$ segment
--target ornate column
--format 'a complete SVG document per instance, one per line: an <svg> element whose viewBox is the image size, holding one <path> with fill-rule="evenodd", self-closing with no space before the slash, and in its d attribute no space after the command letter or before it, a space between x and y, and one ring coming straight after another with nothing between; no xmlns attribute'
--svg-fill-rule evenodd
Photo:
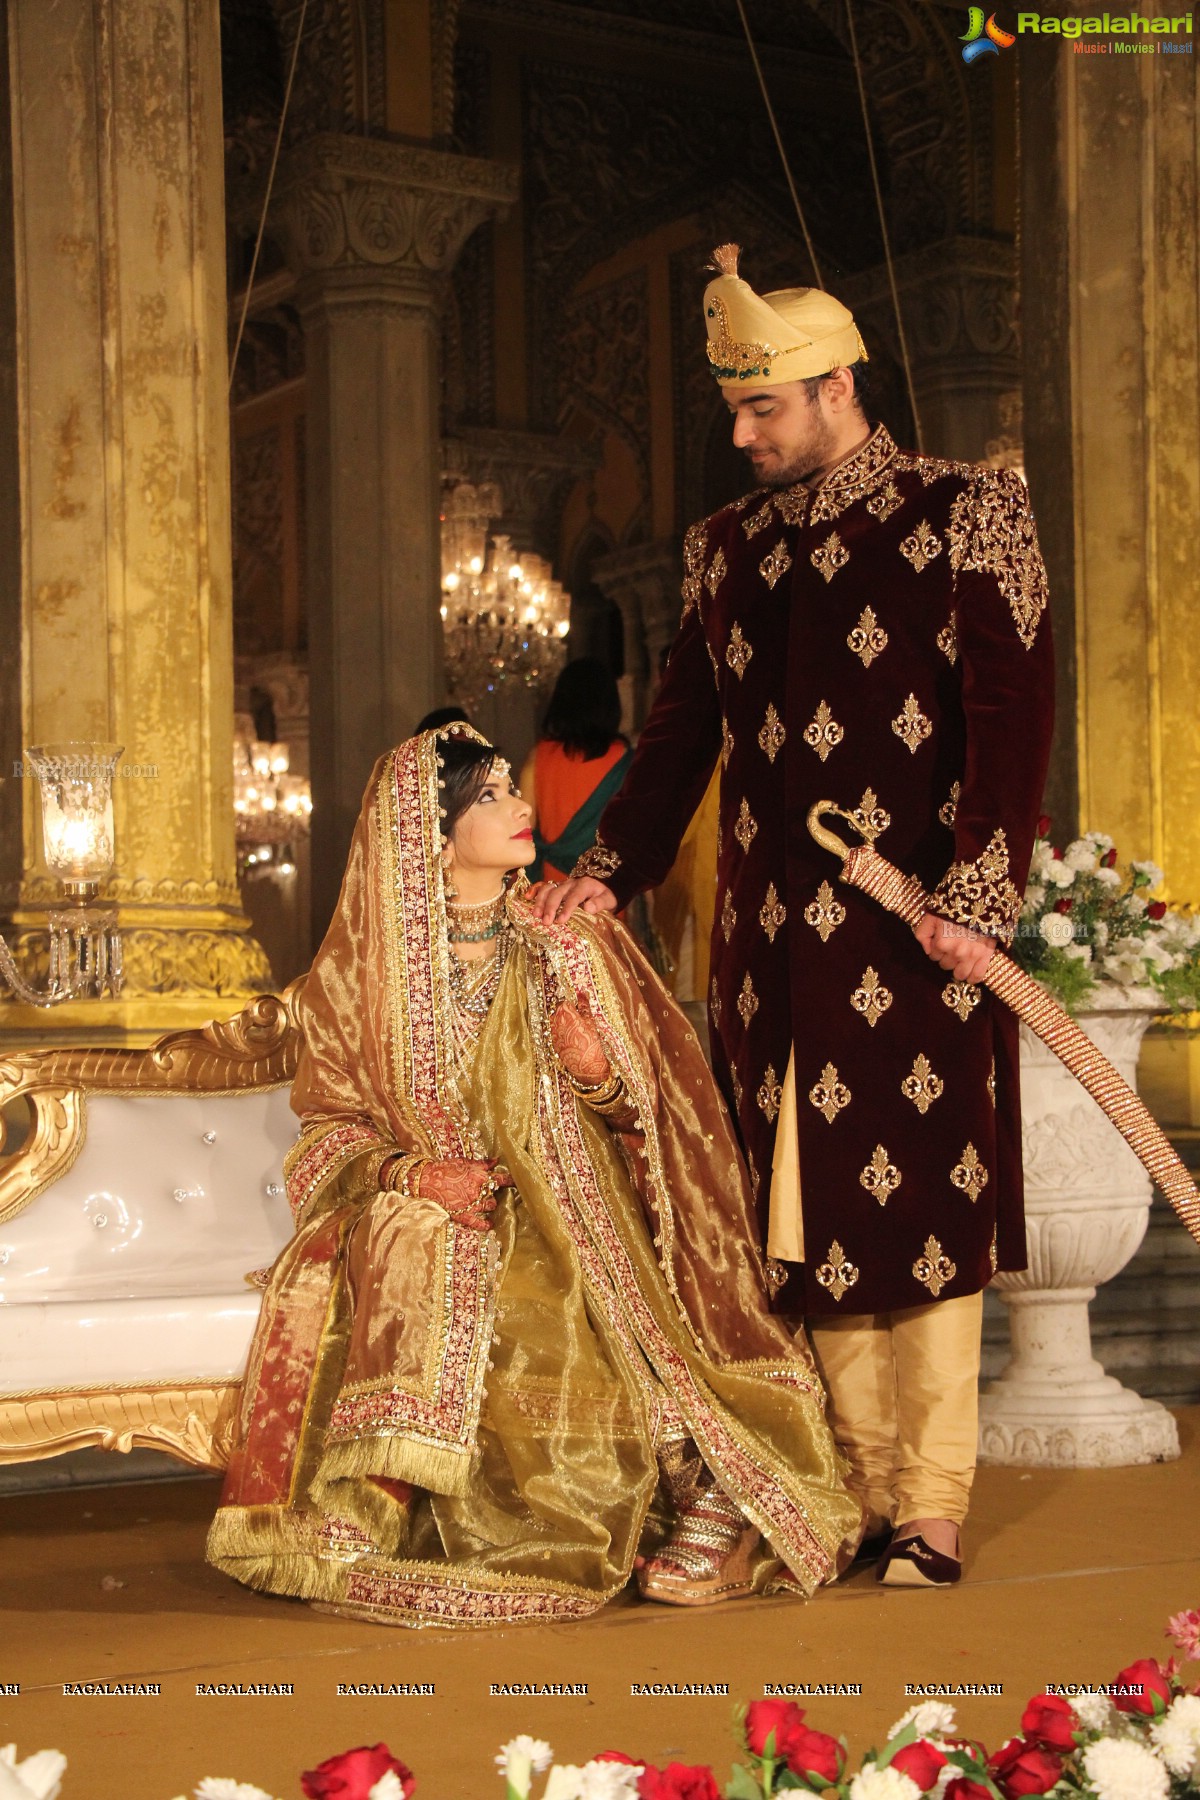
<svg viewBox="0 0 1200 1800"><path fill-rule="evenodd" d="M439 322L445 279L470 231L515 198L517 173L489 162L359 137L318 135L294 154L281 189L280 218L294 270L307 345L307 471L313 814L313 926L318 940L331 916L364 786L377 755L405 737L442 692L438 508L440 495Z"/></svg>
<svg viewBox="0 0 1200 1800"><path fill-rule="evenodd" d="M111 886L125 936L126 992L119 1001L88 1001L47 1013L0 1005L0 1032L128 1042L232 1012L271 980L237 898L231 793L232 671L220 53L216 7L203 0L11 0L7 10L14 182L12 261L22 482L20 742L108 738L127 747L116 788L117 875ZM40 837L33 783L12 781L21 815L21 877L6 897L17 949L31 958L50 885L39 873Z"/></svg>
<svg viewBox="0 0 1200 1800"><path fill-rule="evenodd" d="M679 596L681 573L678 549L670 539L623 548L593 562L593 577L605 595L619 607L624 622L626 676L630 681L631 727L635 731L641 728L657 683L661 656L673 641L678 627L681 604Z"/></svg>

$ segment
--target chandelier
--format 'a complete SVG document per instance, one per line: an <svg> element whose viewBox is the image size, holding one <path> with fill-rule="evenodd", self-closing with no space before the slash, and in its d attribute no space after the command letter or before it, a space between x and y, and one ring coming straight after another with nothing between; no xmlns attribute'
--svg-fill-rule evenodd
<svg viewBox="0 0 1200 1800"><path fill-rule="evenodd" d="M234 742L234 804L239 874L255 878L266 876L286 882L296 875L295 842L309 833L312 804L309 781L290 774L288 745L237 736Z"/></svg>
<svg viewBox="0 0 1200 1800"><path fill-rule="evenodd" d="M67 742L27 748L24 755L39 783L46 868L58 881L68 904L49 910L49 962L46 988L37 988L25 979L8 947L0 938L0 979L20 1002L46 1008L71 999L120 993L122 985L122 948L115 913L93 906L101 882L113 868L115 843L111 781L124 746L83 742Z"/></svg>
<svg viewBox="0 0 1200 1800"><path fill-rule="evenodd" d="M448 688L452 697L470 710L503 682L517 682L535 691L549 687L563 665L570 622L570 598L544 559L532 553L513 554L510 538L502 533L489 538L488 523L503 512L502 496L498 485L460 482L445 494L442 515L442 603Z"/></svg>

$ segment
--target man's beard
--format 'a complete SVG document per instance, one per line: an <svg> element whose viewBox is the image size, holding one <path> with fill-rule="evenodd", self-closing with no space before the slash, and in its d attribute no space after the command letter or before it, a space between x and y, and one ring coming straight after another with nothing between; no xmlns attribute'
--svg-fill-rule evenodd
<svg viewBox="0 0 1200 1800"><path fill-rule="evenodd" d="M760 485L775 489L789 487L811 479L835 459L835 446L832 432L826 428L815 431L810 441L769 472L751 464Z"/></svg>

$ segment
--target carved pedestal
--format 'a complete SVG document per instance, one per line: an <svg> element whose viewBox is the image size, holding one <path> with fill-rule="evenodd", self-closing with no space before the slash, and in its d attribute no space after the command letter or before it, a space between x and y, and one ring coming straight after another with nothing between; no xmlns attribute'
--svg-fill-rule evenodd
<svg viewBox="0 0 1200 1800"><path fill-rule="evenodd" d="M1121 1466L1174 1458L1180 1454L1176 1422L1163 1406L1140 1397L1105 1372L1091 1351L1088 1307L1098 1285L1116 1275L1132 1257L1145 1233L1152 1191L1150 1179L1110 1122L1046 1046L1021 1026L1023 1140L1029 1261L1027 1272L997 1275L994 1283L1009 1309L1013 1358L1001 1376L980 1399L980 1461L1027 1466ZM1153 995L1127 997L1116 991L1106 1004L1080 1016L1080 1024L1133 1086L1139 1045L1153 1014Z"/></svg>

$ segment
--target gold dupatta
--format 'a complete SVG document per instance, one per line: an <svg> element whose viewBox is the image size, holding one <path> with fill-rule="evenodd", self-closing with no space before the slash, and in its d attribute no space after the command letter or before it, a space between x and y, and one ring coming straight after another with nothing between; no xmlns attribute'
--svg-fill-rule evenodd
<svg viewBox="0 0 1200 1800"><path fill-rule="evenodd" d="M724 1486L767 1536L759 1585L781 1575L808 1593L835 1568L860 1514L844 1489L811 1360L770 1313L747 1187L727 1118L693 1034L621 925L576 917L568 927L540 925L523 899L523 877L509 891L512 951L468 1069L459 1066L453 1038L434 733L382 758L369 786L335 920L314 964L301 1007L306 1047L292 1097L305 1129L287 1164L298 1233L274 1269L247 1370L238 1443L209 1542L209 1559L249 1585L319 1599L388 1623L474 1624L587 1614L621 1587L654 1525L660 1448L690 1435ZM436 1204L378 1191L379 1162L397 1148L502 1160L514 1178L485 1234L455 1225ZM549 1048L548 1021L561 1000L585 995L643 1127L621 1137L586 1109Z"/></svg>

